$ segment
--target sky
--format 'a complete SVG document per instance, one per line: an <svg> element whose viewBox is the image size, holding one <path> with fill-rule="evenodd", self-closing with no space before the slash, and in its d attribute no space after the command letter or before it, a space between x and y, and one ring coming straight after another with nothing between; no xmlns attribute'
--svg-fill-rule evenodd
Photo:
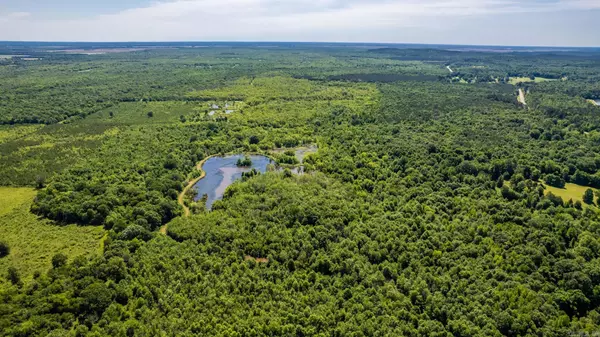
<svg viewBox="0 0 600 337"><path fill-rule="evenodd" d="M581 46L600 47L600 0L0 0L0 41L91 41L95 42L148 41L272 41L414 43L527 46Z"/></svg>

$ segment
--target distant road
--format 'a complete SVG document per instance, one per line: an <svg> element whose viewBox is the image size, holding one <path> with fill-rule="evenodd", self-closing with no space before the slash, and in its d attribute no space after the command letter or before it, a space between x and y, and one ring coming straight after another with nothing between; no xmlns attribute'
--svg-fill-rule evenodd
<svg viewBox="0 0 600 337"><path fill-rule="evenodd" d="M523 89L521 87L519 90L519 95L518 100L521 104L526 105L527 105L525 99L525 93Z"/></svg>
<svg viewBox="0 0 600 337"><path fill-rule="evenodd" d="M453 73L453 70L449 67L451 66L447 66L447 69L451 72L449 73Z"/></svg>

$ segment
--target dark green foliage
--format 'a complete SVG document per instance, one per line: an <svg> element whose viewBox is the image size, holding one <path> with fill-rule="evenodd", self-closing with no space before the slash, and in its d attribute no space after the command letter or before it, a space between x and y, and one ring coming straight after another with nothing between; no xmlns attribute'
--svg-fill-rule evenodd
<svg viewBox="0 0 600 337"><path fill-rule="evenodd" d="M286 168L286 170L285 168L283 174L285 178L291 178L293 175L292 171L290 169Z"/></svg>
<svg viewBox="0 0 600 337"><path fill-rule="evenodd" d="M18 273L17 269L11 266L11 267L8 268L7 278L10 283L14 285L20 286L22 284L19 272Z"/></svg>
<svg viewBox="0 0 600 337"><path fill-rule="evenodd" d="M548 185L559 188L563 188L565 187L565 183L564 179L553 174L550 174L546 176L546 180L545 180Z"/></svg>
<svg viewBox="0 0 600 337"><path fill-rule="evenodd" d="M589 204L594 204L594 194L592 189L587 189L584 194L583 198L582 199L584 203Z"/></svg>
<svg viewBox="0 0 600 337"><path fill-rule="evenodd" d="M260 140L258 136L254 135L252 135L249 139L249 144L259 144Z"/></svg>
<svg viewBox="0 0 600 337"><path fill-rule="evenodd" d="M194 163L193 150L187 141L192 133L202 133L202 127L182 128L170 127L148 127L144 129L136 128L121 134L118 138L106 141L94 156L89 157L84 165L73 167L48 182L47 188L41 190L32 209L36 213L61 222L100 225L120 231L135 222L149 229L153 230L179 214L180 210L177 205L176 199L186 175ZM72 200L73 195L77 201Z"/></svg>
<svg viewBox="0 0 600 337"><path fill-rule="evenodd" d="M260 174L260 172L253 168L253 169L247 172L243 172L242 175L242 180L246 180L256 176Z"/></svg>
<svg viewBox="0 0 600 337"><path fill-rule="evenodd" d="M82 300L82 309L86 312L100 314L112 303L114 296L114 291L106 286L105 283L96 282L91 284L84 289L83 290L80 295Z"/></svg>
<svg viewBox="0 0 600 337"><path fill-rule="evenodd" d="M2 258L8 256L10 253L10 249L9 245L5 242L4 241L0 241L0 258Z"/></svg>
<svg viewBox="0 0 600 337"><path fill-rule="evenodd" d="M52 264L53 268L60 268L64 266L67 262L68 257L64 254L60 253L55 255L52 257Z"/></svg>
<svg viewBox="0 0 600 337"><path fill-rule="evenodd" d="M252 166L252 162L250 157L248 156L243 157L245 158L239 158L237 161L236 165L239 167L250 167Z"/></svg>
<svg viewBox="0 0 600 337"><path fill-rule="evenodd" d="M37 176L36 179L36 188L39 189L44 188L45 186L45 184L46 178L42 176Z"/></svg>
<svg viewBox="0 0 600 337"><path fill-rule="evenodd" d="M504 185L504 179L501 175L496 182L496 187L498 188L502 188Z"/></svg>
<svg viewBox="0 0 600 337"><path fill-rule="evenodd" d="M120 235L120 239L125 240L132 240L137 238L145 241L150 239L151 238L151 234L149 233L147 229L139 225L131 225L126 228Z"/></svg>
<svg viewBox="0 0 600 337"><path fill-rule="evenodd" d="M294 165L300 163L293 152L292 153L291 155L286 153L283 154L278 156L277 159L277 163L279 164Z"/></svg>

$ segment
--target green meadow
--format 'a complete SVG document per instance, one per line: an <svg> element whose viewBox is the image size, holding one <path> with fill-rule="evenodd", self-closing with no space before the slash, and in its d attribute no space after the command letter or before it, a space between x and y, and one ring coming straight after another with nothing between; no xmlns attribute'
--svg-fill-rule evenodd
<svg viewBox="0 0 600 337"><path fill-rule="evenodd" d="M31 188L20 188L0 187L0 222L1 240L8 244L10 248L10 255L0 259L0 275L5 275L9 267L15 267L19 272L23 280L30 279L36 272L45 273L51 266L51 260L54 255L60 253L65 254L70 260L78 256L89 256L100 253L101 241L105 233L104 228L88 226L84 227L74 225L58 226L48 220L42 219L28 211L37 191ZM2 277L0 282L4 282L6 278Z"/></svg>

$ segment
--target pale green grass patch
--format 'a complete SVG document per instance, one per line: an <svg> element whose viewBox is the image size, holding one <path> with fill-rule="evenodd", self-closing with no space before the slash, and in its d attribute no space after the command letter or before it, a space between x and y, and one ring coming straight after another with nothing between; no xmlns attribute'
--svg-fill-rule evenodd
<svg viewBox="0 0 600 337"><path fill-rule="evenodd" d="M47 220L41 219L30 212L31 204L36 194L35 190L31 188L20 188L0 187L0 228L2 241L6 242L10 248L10 255L0 259L0 283L5 281L5 275L8 267L13 266L19 271L23 280L30 279L35 272L45 273L51 266L51 259L55 254L60 253L67 255L70 261L75 257L80 255L87 256L97 254L105 231L102 227L83 227L74 225L64 226L57 225Z"/></svg>
<svg viewBox="0 0 600 337"><path fill-rule="evenodd" d="M545 190L546 188L546 193L550 192L557 196L561 197L565 202L569 201L571 198L574 202L579 201L583 203L583 196L586 190L590 188L590 187L578 185L570 183L566 183L565 188L558 188L554 187L544 184ZM591 189L596 193L599 190L592 188Z"/></svg>
<svg viewBox="0 0 600 337"><path fill-rule="evenodd" d="M515 85L519 84L520 83L537 83L553 81L557 81L557 79L551 79L540 77L535 77L534 81L531 78L527 77L510 77L509 82L510 84Z"/></svg>

